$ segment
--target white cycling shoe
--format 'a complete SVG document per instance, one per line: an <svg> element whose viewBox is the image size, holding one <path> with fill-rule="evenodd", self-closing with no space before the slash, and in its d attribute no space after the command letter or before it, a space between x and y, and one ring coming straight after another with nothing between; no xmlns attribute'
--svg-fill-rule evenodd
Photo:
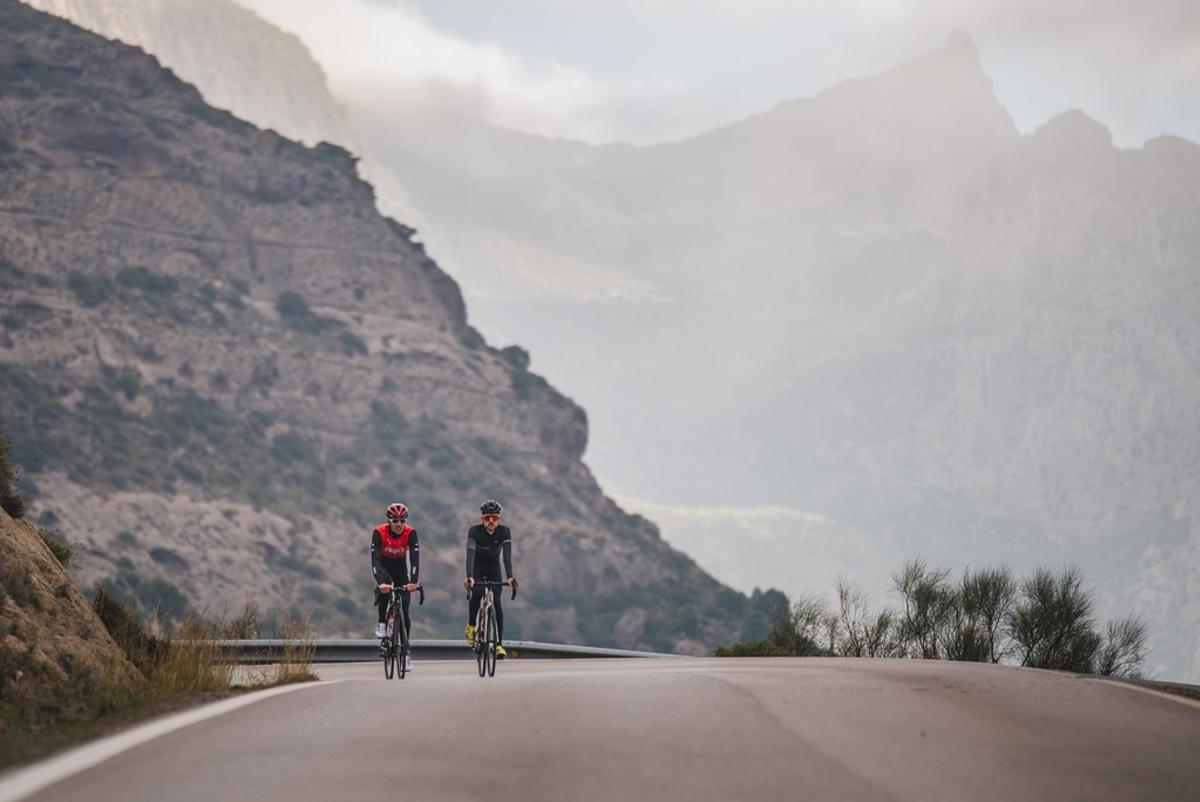
<svg viewBox="0 0 1200 802"><path fill-rule="evenodd" d="M375 638L382 639L388 636L386 623L377 623L375 631Z"/></svg>
<svg viewBox="0 0 1200 802"><path fill-rule="evenodd" d="M413 663L411 655L405 655L405 663L404 670L407 672L411 672L413 669Z"/></svg>

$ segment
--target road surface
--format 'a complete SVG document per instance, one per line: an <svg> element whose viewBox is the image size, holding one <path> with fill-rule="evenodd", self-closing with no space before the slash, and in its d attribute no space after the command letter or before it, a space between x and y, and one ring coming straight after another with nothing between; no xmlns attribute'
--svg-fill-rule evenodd
<svg viewBox="0 0 1200 802"><path fill-rule="evenodd" d="M1023 800L1194 800L1200 798L1200 704L1158 696L1124 686L1042 671L960 663L816 659L628 659L503 661L494 679L479 679L471 662L420 662L406 681L385 681L379 664L327 665L318 669L327 683L276 696L161 736L34 794L36 800L169 802L251 799L267 802L327 799L502 800Z"/></svg>

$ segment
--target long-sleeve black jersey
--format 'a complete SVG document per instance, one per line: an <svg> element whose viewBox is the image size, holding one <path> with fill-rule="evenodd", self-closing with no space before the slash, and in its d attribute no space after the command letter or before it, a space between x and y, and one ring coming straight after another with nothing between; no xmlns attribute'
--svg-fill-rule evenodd
<svg viewBox="0 0 1200 802"><path fill-rule="evenodd" d="M489 534L482 524L477 524L469 529L467 536L466 565L466 576L474 576L477 563L496 566L503 555L505 575L510 578L513 576L512 560L512 539L510 527L498 525L493 534Z"/></svg>
<svg viewBox="0 0 1200 802"><path fill-rule="evenodd" d="M409 532L407 556L399 559L389 559L382 555L382 537L379 531L375 530L372 535L371 554L372 571L377 584L404 584L408 582L419 583L419 544L417 531L413 529ZM398 581L407 577L404 582Z"/></svg>

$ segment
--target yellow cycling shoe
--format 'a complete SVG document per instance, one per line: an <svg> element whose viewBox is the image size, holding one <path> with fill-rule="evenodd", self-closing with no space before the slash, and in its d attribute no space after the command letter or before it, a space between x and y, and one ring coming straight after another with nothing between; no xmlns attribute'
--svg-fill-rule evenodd
<svg viewBox="0 0 1200 802"><path fill-rule="evenodd" d="M473 645L475 641L475 627L472 625L467 625L465 631L465 636L466 640L469 645Z"/></svg>
<svg viewBox="0 0 1200 802"><path fill-rule="evenodd" d="M507 653L503 646L497 645L495 650L496 658L505 658L507 655Z"/></svg>

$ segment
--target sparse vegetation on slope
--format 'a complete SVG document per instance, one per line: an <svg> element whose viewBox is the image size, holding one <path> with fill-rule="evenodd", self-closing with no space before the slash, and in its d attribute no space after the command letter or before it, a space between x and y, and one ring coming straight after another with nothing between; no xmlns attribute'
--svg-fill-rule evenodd
<svg viewBox="0 0 1200 802"><path fill-rule="evenodd" d="M89 605L48 547L52 541L34 527L0 514L0 545L6 558L0 562L0 739L0 767L24 761L150 715L228 694L243 688L311 680L312 631L306 618L281 614L275 633L294 642L280 667L237 674L214 643L218 638L247 636L247 612L236 617L187 615L177 624L153 618L148 624L138 612L100 588Z"/></svg>

